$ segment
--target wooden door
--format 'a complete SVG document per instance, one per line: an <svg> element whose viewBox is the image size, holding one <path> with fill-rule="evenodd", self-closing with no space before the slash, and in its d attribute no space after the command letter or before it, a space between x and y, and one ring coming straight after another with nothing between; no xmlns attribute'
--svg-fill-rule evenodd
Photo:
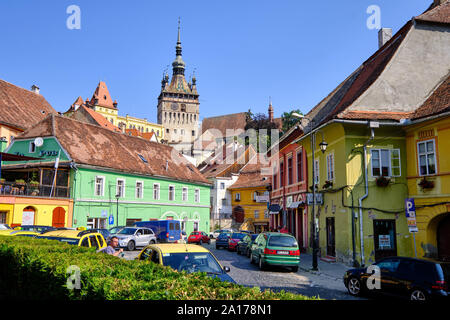
<svg viewBox="0 0 450 320"><path fill-rule="evenodd" d="M443 219L439 224L437 232L438 241L438 255L440 260L446 261L450 261L450 215L449 215Z"/></svg>
<svg viewBox="0 0 450 320"><path fill-rule="evenodd" d="M329 217L331 218L326 218L327 241L327 255L333 257L335 257L335 218L333 217Z"/></svg>
<svg viewBox="0 0 450 320"><path fill-rule="evenodd" d="M65 227L65 211L62 207L58 207L53 210L52 222L52 226L57 228L60 227Z"/></svg>

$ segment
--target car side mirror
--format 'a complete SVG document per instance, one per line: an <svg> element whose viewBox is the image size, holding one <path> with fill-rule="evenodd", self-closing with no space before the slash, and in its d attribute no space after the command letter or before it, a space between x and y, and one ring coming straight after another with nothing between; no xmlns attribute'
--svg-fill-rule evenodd
<svg viewBox="0 0 450 320"><path fill-rule="evenodd" d="M229 271L230 273L230 267L226 266L224 267L223 268L224 272L228 273Z"/></svg>

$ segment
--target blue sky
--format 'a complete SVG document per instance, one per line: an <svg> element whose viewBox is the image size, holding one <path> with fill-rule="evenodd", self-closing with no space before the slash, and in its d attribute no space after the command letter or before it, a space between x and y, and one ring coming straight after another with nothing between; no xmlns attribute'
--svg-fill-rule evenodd
<svg viewBox="0 0 450 320"><path fill-rule="evenodd" d="M371 15L366 12L369 5L378 5L381 10L381 26L393 28L394 33L413 17L419 15L431 4L432 0L344 0L340 1L266 0L225 1L209 0L173 1L137 0L124 1L112 0L60 0L56 1L2 0L0 4L0 27L3 43L0 53L0 78L28 90L35 83L41 88L41 92L57 111L66 111L79 95L84 99L91 97L99 81L105 81L113 99L118 101L119 113L145 118L154 123L157 118L157 100L160 90L163 71L169 66L169 76L175 55L178 17L181 17L181 38L187 78L196 70L197 86L200 96L200 118L250 110L266 113L270 95L277 118L283 112L298 108L304 112L309 111L355 69L378 49L377 31L367 28L366 22ZM65 12L70 5L78 5L81 11L81 30L69 30L65 23L70 15Z"/></svg>

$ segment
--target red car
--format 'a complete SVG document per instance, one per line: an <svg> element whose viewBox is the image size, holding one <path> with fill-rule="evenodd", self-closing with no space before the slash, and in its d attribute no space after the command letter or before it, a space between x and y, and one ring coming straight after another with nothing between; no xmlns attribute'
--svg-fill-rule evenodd
<svg viewBox="0 0 450 320"><path fill-rule="evenodd" d="M200 231L195 231L191 233L188 238L188 243L197 243L201 245L202 243L206 243L210 244L211 240L209 236L204 232Z"/></svg>
<svg viewBox="0 0 450 320"><path fill-rule="evenodd" d="M231 251L236 251L238 242L242 240L247 234L248 233L232 233L228 241L228 250Z"/></svg>

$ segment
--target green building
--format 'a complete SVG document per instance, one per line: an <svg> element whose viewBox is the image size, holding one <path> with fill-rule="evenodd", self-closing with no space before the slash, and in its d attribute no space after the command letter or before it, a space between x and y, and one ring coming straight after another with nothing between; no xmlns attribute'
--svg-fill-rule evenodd
<svg viewBox="0 0 450 320"><path fill-rule="evenodd" d="M72 206L67 213L66 226L71 227L108 228L115 226L131 225L136 221L167 219L180 220L187 233L196 230L209 232L210 198L210 184L197 169L172 147L120 133L114 132L102 127L55 115L51 115L17 138L7 152L42 158L38 160L4 165L5 175L20 177L27 181L35 180L39 182L39 195L48 198L70 198ZM41 214L37 211L35 219ZM54 162L58 163L56 171Z"/></svg>

